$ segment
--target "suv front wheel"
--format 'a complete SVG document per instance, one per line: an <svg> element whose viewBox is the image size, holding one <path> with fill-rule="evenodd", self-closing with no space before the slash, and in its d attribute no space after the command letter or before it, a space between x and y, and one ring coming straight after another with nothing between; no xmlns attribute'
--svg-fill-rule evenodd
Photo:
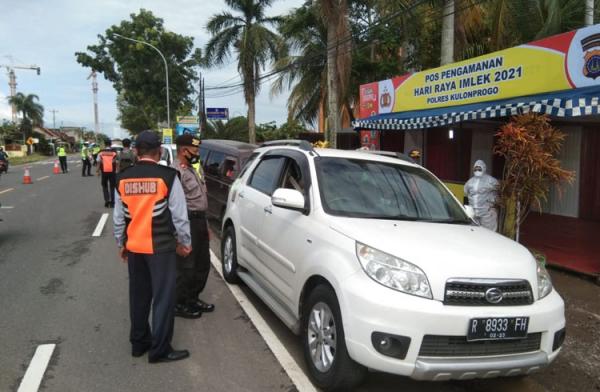
<svg viewBox="0 0 600 392"><path fill-rule="evenodd" d="M310 294L307 301L303 318L303 331L302 335L305 361L308 365L310 375L314 383L320 388L326 391L339 390L351 390L362 381L366 373L366 369L352 360L349 356L346 347L341 314L336 296L333 290L328 285L318 285Z"/></svg>
<svg viewBox="0 0 600 392"><path fill-rule="evenodd" d="M221 250L222 260L222 271L224 279L229 283L234 284L239 283L239 278L237 274L238 265L237 261L236 240L234 227L230 225L225 230L221 244L222 244Z"/></svg>

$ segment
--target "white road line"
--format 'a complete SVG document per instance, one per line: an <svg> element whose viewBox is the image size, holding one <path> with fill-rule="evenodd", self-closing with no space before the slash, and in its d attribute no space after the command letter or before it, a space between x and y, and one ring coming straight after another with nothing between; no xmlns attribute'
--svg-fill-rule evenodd
<svg viewBox="0 0 600 392"><path fill-rule="evenodd" d="M0 209L12 209L15 207L13 206L0 206Z"/></svg>
<svg viewBox="0 0 600 392"><path fill-rule="evenodd" d="M40 385L49 362L51 358L56 345L54 344L45 344L37 347L36 351L21 383L18 389L18 392L37 392Z"/></svg>
<svg viewBox="0 0 600 392"><path fill-rule="evenodd" d="M0 194L3 194L14 190L14 188L10 188L0 191Z"/></svg>
<svg viewBox="0 0 600 392"><path fill-rule="evenodd" d="M255 326L261 336L295 385L299 392L316 392L317 390L297 364L283 344L277 337L273 331L240 288L234 285L230 285L225 282L228 287L242 308ZM222 278L221 261L211 249L211 262Z"/></svg>
<svg viewBox="0 0 600 392"><path fill-rule="evenodd" d="M36 181L39 181L44 180L50 177L48 176L42 176L44 177L37 178Z"/></svg>
<svg viewBox="0 0 600 392"><path fill-rule="evenodd" d="M103 213L92 235L92 237L98 237L100 236L105 225L107 221L109 214L110 213Z"/></svg>

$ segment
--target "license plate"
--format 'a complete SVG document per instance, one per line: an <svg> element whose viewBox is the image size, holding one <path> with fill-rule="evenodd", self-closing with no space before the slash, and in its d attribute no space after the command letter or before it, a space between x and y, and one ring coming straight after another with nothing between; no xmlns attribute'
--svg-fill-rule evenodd
<svg viewBox="0 0 600 392"><path fill-rule="evenodd" d="M470 320L467 336L467 341L490 340L517 339L521 339L526 337L528 331L529 317L491 317L489 318L475 318Z"/></svg>

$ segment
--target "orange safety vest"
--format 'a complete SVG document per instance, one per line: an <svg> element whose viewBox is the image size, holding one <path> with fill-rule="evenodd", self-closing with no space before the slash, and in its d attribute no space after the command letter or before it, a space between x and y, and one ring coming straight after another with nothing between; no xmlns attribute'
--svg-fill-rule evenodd
<svg viewBox="0 0 600 392"><path fill-rule="evenodd" d="M173 169L156 164L140 163L129 168L118 175L117 191L122 201L126 224L126 239L125 246L127 250L134 253L151 254L174 251L176 247L175 229L168 206L170 191L177 172Z"/></svg>
<svg viewBox="0 0 600 392"><path fill-rule="evenodd" d="M102 172L107 173L115 172L114 161L116 157L116 153L112 151L105 151L99 154L102 164Z"/></svg>

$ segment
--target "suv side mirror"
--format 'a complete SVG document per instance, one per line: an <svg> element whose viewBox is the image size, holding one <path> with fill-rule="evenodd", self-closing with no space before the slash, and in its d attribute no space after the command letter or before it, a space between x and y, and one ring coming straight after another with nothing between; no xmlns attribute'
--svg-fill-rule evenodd
<svg viewBox="0 0 600 392"><path fill-rule="evenodd" d="M475 212L472 206L468 205L464 205L463 207L467 215L470 219L474 219L475 215Z"/></svg>
<svg viewBox="0 0 600 392"><path fill-rule="evenodd" d="M305 200L304 195L300 192L296 190L289 189L283 188L279 188L274 191L271 198L271 201L273 205L278 207L297 210L304 210L305 206Z"/></svg>

